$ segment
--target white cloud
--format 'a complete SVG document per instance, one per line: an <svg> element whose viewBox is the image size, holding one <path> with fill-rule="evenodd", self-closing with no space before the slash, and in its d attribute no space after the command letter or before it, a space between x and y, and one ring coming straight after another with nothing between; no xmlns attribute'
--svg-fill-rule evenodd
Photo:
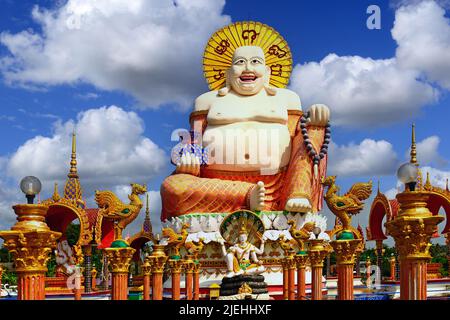
<svg viewBox="0 0 450 320"><path fill-rule="evenodd" d="M71 136L75 124L77 133L77 148L78 172L87 197L93 194L94 189L104 189L133 182L146 183L161 171L167 162L167 157L162 149L149 139L143 136L144 126L142 119L134 112L127 112L116 106L87 110L79 114L76 122L71 120L64 123L56 122L54 128L54 134L50 137L38 136L25 142L10 158L7 167L7 174L17 180L26 175L35 175L43 181L43 193L51 192L54 180L63 184L67 176L71 150Z"/></svg>
<svg viewBox="0 0 450 320"><path fill-rule="evenodd" d="M417 160L421 166L432 165L439 167L445 166L449 162L441 156L438 151L440 143L440 138L437 136L431 136L417 143ZM406 157L409 161L410 155L410 147L406 153Z"/></svg>
<svg viewBox="0 0 450 320"><path fill-rule="evenodd" d="M446 187L447 179L449 179L450 181L450 172L437 169L432 167L426 166L422 167L421 168L422 172L424 181L425 181L427 173L429 173L430 177L430 181L432 185L437 187L444 188Z"/></svg>
<svg viewBox="0 0 450 320"><path fill-rule="evenodd" d="M328 164L329 175L346 176L373 176L392 175L395 171L398 164L398 159L392 145L388 142L384 140L377 141L370 139L365 139L359 144L352 143L340 146L332 142L330 145L329 156L329 166Z"/></svg>
<svg viewBox="0 0 450 320"><path fill-rule="evenodd" d="M319 62L312 62L296 66L292 74L291 89L299 93L305 106L315 103L325 103L331 108L333 124L338 125L358 126L373 125L381 125L394 122L404 118L406 114L412 115L418 112L423 105L436 101L436 92L431 86L417 80L418 72L401 69L395 59L375 60L368 58L364 58L357 56L345 56L341 57L334 54L330 54Z"/></svg>
<svg viewBox="0 0 450 320"><path fill-rule="evenodd" d="M435 2L431 1L424 1L416 5L411 5L402 7L396 11L395 25L392 31L393 38L397 41L398 45L396 54L400 64L405 67L418 70L424 73L429 80L436 82L446 89L450 89L450 21L445 15L446 11Z"/></svg>
<svg viewBox="0 0 450 320"><path fill-rule="evenodd" d="M137 0L133 1L105 0L94 1L84 0L69 0L64 4L51 9L46 9L36 6L31 15L42 31L25 30L15 34L4 32L0 35L0 41L11 53L0 60L0 67L7 82L24 86L41 86L85 82L106 90L122 90L132 95L146 106L155 107L161 104L175 102L186 108L205 86L202 75L201 60L202 53L207 40L216 29L230 22L230 18L221 14L225 0Z"/></svg>
<svg viewBox="0 0 450 320"><path fill-rule="evenodd" d="M310 62L295 66L292 77L291 88L299 93L306 107L313 103L324 103L330 106L334 123L338 125L357 126L373 125L377 126L402 120L407 116L413 116L419 112L422 107L437 101L440 91L432 86L438 84L442 90L450 90L450 20L445 16L446 12L444 8L449 8L450 1L423 1L401 0L394 3L397 8L394 26L390 33L397 44L396 55L388 59L374 59L357 56L339 56L331 53L319 62Z"/></svg>

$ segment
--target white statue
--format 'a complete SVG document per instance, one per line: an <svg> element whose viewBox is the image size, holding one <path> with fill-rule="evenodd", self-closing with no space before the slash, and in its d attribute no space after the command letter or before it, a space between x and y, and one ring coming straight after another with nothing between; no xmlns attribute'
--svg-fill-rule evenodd
<svg viewBox="0 0 450 320"><path fill-rule="evenodd" d="M57 245L56 255L57 271L61 272L66 275L70 275L75 272L75 259L73 256L73 252L67 240L61 240Z"/></svg>
<svg viewBox="0 0 450 320"><path fill-rule="evenodd" d="M261 241L260 249L247 241L248 235L247 230L243 226L239 233L238 241L239 242L227 249L222 241L222 252L227 264L228 272L225 277L231 277L241 275L256 275L264 273L265 269L261 261L258 260L257 255L263 254L264 250L264 240Z"/></svg>

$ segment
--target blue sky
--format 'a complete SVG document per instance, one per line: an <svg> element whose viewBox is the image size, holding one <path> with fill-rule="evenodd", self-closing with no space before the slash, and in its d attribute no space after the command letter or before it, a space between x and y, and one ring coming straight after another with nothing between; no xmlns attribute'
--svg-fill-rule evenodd
<svg viewBox="0 0 450 320"><path fill-rule="evenodd" d="M450 49L450 31L447 1L305 1L187 1L111 1L96 8L87 1L21 1L1 0L0 5L0 133L3 138L0 144L0 225L7 228L14 218L9 207L21 197L16 186L21 177L30 174L40 177L44 184L42 199L50 196L54 180L63 183L68 170L70 133L75 122L79 136L79 171L88 201L94 189L109 188L124 196L129 182L147 183L151 192L153 222L157 219L160 207L158 193L161 182L174 169L169 160L170 150L174 144L170 139L173 129L186 127L194 98L208 89L201 72L202 52L208 38L214 31L232 21L255 20L273 26L287 41L293 54L295 68L290 88L300 94L305 110L313 103L326 103L332 111L333 139L334 146L330 152L330 173L336 174L343 191L355 182L380 179L383 192L394 195L396 186L395 170L406 158L410 141L410 124L416 122L421 164L431 173L434 184L442 186L450 175L449 129ZM366 27L367 7L374 4L381 8L381 30L370 30ZM365 226L367 222L367 211L355 219Z"/></svg>

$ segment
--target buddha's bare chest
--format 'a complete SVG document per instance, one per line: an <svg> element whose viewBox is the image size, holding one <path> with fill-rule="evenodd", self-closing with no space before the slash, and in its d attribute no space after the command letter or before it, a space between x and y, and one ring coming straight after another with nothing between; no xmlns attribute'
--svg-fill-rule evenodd
<svg viewBox="0 0 450 320"><path fill-rule="evenodd" d="M259 99L256 97L242 98L238 99L232 96L219 97L218 99L211 104L208 114L208 124L225 124L244 121L257 121L281 123L286 123L288 118L287 110L277 98L271 98Z"/></svg>

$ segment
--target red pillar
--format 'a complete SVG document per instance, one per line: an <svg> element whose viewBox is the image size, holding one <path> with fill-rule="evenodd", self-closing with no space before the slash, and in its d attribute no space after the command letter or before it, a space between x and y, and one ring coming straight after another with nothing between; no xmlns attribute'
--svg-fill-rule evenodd
<svg viewBox="0 0 450 320"><path fill-rule="evenodd" d="M127 300L128 298L128 273L113 273L112 276L112 300Z"/></svg>
<svg viewBox="0 0 450 320"><path fill-rule="evenodd" d="M307 259L307 255L298 254L300 255L296 255L295 259L297 268L297 300L306 300L306 288L305 277L306 273L305 271Z"/></svg>
<svg viewBox="0 0 450 320"><path fill-rule="evenodd" d="M288 267L286 263L286 260L284 260L283 263L283 298L284 300L288 300L289 296L289 290Z"/></svg>
<svg viewBox="0 0 450 320"><path fill-rule="evenodd" d="M200 282L199 282L200 264L198 263L196 263L193 275L193 299L195 300L199 300Z"/></svg>
<svg viewBox="0 0 450 320"><path fill-rule="evenodd" d="M192 300L193 298L193 272L192 270L188 270L185 275L186 296L186 300Z"/></svg>
<svg viewBox="0 0 450 320"><path fill-rule="evenodd" d="M143 300L150 300L150 277L151 279L150 273L146 273L148 274L144 274L143 281Z"/></svg>
<svg viewBox="0 0 450 320"><path fill-rule="evenodd" d="M152 286L153 284L152 292L152 296L153 300L162 300L163 296L163 285L162 287L163 272L156 272L154 271L152 275Z"/></svg>
<svg viewBox="0 0 450 320"><path fill-rule="evenodd" d="M322 300L322 272L323 266L313 266L312 269L312 300Z"/></svg>
<svg viewBox="0 0 450 320"><path fill-rule="evenodd" d="M337 266L338 278L338 300L354 300L353 285L353 264L343 264Z"/></svg>
<svg viewBox="0 0 450 320"><path fill-rule="evenodd" d="M178 272L173 272L172 270L172 299L175 300L180 300L180 273Z"/></svg>
<svg viewBox="0 0 450 320"><path fill-rule="evenodd" d="M288 266L288 300L295 300L295 262L293 257L289 257Z"/></svg>
<svg viewBox="0 0 450 320"><path fill-rule="evenodd" d="M18 272L18 295L17 300L45 300L45 272Z"/></svg>

